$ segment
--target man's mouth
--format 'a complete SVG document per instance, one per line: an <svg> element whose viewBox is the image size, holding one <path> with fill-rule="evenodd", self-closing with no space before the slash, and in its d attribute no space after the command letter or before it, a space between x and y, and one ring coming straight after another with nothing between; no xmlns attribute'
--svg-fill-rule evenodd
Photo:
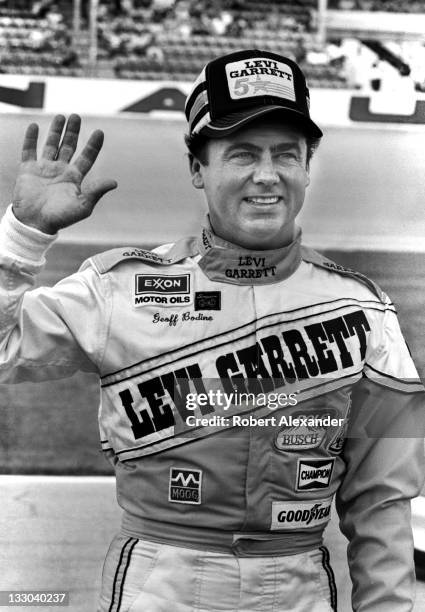
<svg viewBox="0 0 425 612"><path fill-rule="evenodd" d="M281 199L281 197L276 195L271 195L267 196L254 196L243 198L248 202L254 204L263 205L270 204L268 205L277 204Z"/></svg>

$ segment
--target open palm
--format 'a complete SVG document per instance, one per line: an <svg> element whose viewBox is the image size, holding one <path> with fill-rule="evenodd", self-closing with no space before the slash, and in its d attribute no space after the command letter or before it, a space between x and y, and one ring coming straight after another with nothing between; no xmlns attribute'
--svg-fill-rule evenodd
<svg viewBox="0 0 425 612"><path fill-rule="evenodd" d="M22 158L13 194L13 211L18 220L43 232L52 234L89 216L92 212L95 205L104 194L117 186L116 181L110 179L96 180L88 185L82 185L83 180L92 167L103 145L104 134L100 129L93 132L78 157L72 161L78 142L81 120L78 115L71 115L68 120L63 137L62 133L65 125L65 118L58 114L51 123L46 142L39 160L37 156L38 124L31 124L26 131L22 154Z"/></svg>

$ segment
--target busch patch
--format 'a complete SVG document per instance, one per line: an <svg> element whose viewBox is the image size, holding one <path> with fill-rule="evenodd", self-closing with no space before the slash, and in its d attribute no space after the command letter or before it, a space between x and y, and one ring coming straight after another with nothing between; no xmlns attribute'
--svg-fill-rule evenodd
<svg viewBox="0 0 425 612"><path fill-rule="evenodd" d="M325 489L329 486L334 466L335 458L328 459L308 459L310 460L299 459L298 462L296 484L296 491L305 491Z"/></svg>
<svg viewBox="0 0 425 612"><path fill-rule="evenodd" d="M179 305L186 306L192 303L192 298L190 294L190 274L175 275L153 274L137 274L135 277L135 287L134 304L136 307L148 304L167 306L177 306Z"/></svg>
<svg viewBox="0 0 425 612"><path fill-rule="evenodd" d="M330 519L332 497L320 500L298 501L278 502L276 501L272 502L272 517L271 530L297 530L305 528L311 528L326 524Z"/></svg>
<svg viewBox="0 0 425 612"><path fill-rule="evenodd" d="M201 504L201 494L202 470L182 468L176 468L170 467L169 490L169 501L171 502L189 504Z"/></svg>
<svg viewBox="0 0 425 612"><path fill-rule="evenodd" d="M296 101L294 86L292 69L286 64L282 62L268 58L259 57L246 60L241 60L227 64L225 68L230 97L235 100L267 95L273 96L287 100Z"/></svg>
<svg viewBox="0 0 425 612"><path fill-rule="evenodd" d="M306 425L302 425L296 426L286 426L277 433L275 439L275 446L277 450L285 452L290 451L302 451L316 448L320 446L325 436L325 429L321 427ZM339 415L334 409L325 409L322 411L313 408L313 409L295 411L291 415L293 419L305 419L318 418L323 419L327 416L332 418Z"/></svg>

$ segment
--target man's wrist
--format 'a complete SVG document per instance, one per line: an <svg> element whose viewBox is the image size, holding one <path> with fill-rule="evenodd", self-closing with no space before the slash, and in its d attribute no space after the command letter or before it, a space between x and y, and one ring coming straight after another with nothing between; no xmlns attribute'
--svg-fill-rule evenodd
<svg viewBox="0 0 425 612"><path fill-rule="evenodd" d="M41 231L38 229L25 224L18 220L14 214L12 209L12 205L9 205L3 218L0 224L0 244L3 252L33 265L42 265L45 261L45 254L50 246L57 239L57 234L52 235Z"/></svg>
<svg viewBox="0 0 425 612"><path fill-rule="evenodd" d="M42 234L54 236L57 234L57 228L52 228L49 224L43 223L42 219L39 213L34 216L26 207L22 207L12 201L12 211L14 216L18 222L25 226L36 230Z"/></svg>

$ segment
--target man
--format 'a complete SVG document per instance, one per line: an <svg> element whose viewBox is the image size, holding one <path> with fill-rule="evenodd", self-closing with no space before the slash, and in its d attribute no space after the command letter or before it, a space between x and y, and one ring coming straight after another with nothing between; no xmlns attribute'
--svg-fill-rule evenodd
<svg viewBox="0 0 425 612"><path fill-rule="evenodd" d="M335 492L342 530L349 540L348 557L353 585L353 609L360 612L406 612L412 609L414 582L409 499L419 493L423 478L423 389L397 323L394 306L374 283L301 246L296 220L309 182L309 160L323 133L310 118L308 91L301 69L289 59L260 49L235 52L208 63L187 98L189 160L193 186L205 192L210 215L200 235L148 252L138 248L118 248L91 258L78 272L52 288L27 291L57 230L88 216L99 198L116 185L112 180L99 181L84 191L80 183L93 164L102 144L102 134L96 131L74 163L69 163L77 146L79 118L70 117L61 143L64 118L54 119L41 160L36 161L36 126L29 126L12 204L1 224L2 381L38 380L69 375L78 369L98 372L103 390L99 418L102 447L115 467L119 502L124 510L122 531L111 544L105 564L99 611L124 612L265 610L323 612L336 609L336 592L327 550L321 542Z"/></svg>

